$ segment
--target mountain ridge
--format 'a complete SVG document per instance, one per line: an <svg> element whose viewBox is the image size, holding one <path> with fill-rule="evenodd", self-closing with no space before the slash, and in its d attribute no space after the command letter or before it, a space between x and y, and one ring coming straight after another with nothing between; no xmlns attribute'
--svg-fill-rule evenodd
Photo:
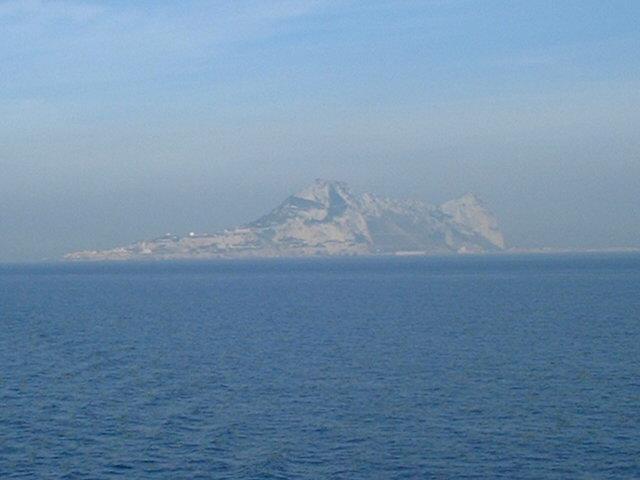
<svg viewBox="0 0 640 480"><path fill-rule="evenodd" d="M345 182L317 179L314 183L288 197L270 212L249 223L217 233L180 236L170 235L108 250L92 250L76 252L65 255L66 260L203 259L212 258L325 256L340 255L475 253L504 250L505 243L496 218L476 195L470 193L436 206L416 200L400 200L377 196L369 193L355 194Z"/></svg>

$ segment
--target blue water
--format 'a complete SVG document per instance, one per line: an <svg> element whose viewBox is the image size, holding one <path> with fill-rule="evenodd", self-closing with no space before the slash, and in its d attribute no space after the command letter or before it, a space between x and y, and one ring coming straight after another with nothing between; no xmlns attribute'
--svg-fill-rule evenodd
<svg viewBox="0 0 640 480"><path fill-rule="evenodd" d="M89 478L184 479L189 478L378 479L403 478L640 478L640 256L626 255L437 258L90 265L0 266L0 478Z"/></svg>

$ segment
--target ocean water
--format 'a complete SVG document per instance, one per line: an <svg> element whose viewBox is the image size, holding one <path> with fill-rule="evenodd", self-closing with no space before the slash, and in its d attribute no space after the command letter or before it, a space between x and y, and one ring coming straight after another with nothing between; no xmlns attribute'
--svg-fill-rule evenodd
<svg viewBox="0 0 640 480"><path fill-rule="evenodd" d="M554 256L520 256L187 263L0 266L0 478L270 479L514 478L640 478L640 255L558 255Z"/></svg>

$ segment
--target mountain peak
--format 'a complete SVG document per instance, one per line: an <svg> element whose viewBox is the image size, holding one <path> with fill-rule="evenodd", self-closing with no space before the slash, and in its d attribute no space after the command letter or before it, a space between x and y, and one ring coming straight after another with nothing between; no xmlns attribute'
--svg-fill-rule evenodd
<svg viewBox="0 0 640 480"><path fill-rule="evenodd" d="M457 202L462 204L477 205L483 205L484 203L481 197L476 194L472 192L468 192L463 195L451 201L452 202Z"/></svg>
<svg viewBox="0 0 640 480"><path fill-rule="evenodd" d="M293 195L295 197L315 202L327 207L336 201L347 201L354 197L349 187L346 183L337 181L321 179L316 179L313 184L310 185Z"/></svg>

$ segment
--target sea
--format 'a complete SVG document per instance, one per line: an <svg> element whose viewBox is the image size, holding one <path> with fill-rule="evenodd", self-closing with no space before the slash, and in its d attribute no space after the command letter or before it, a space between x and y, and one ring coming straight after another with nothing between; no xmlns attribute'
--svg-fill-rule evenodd
<svg viewBox="0 0 640 480"><path fill-rule="evenodd" d="M0 270L0 478L71 479L606 479L640 478L640 255L634 254L523 255L186 262L1 265Z"/></svg>

